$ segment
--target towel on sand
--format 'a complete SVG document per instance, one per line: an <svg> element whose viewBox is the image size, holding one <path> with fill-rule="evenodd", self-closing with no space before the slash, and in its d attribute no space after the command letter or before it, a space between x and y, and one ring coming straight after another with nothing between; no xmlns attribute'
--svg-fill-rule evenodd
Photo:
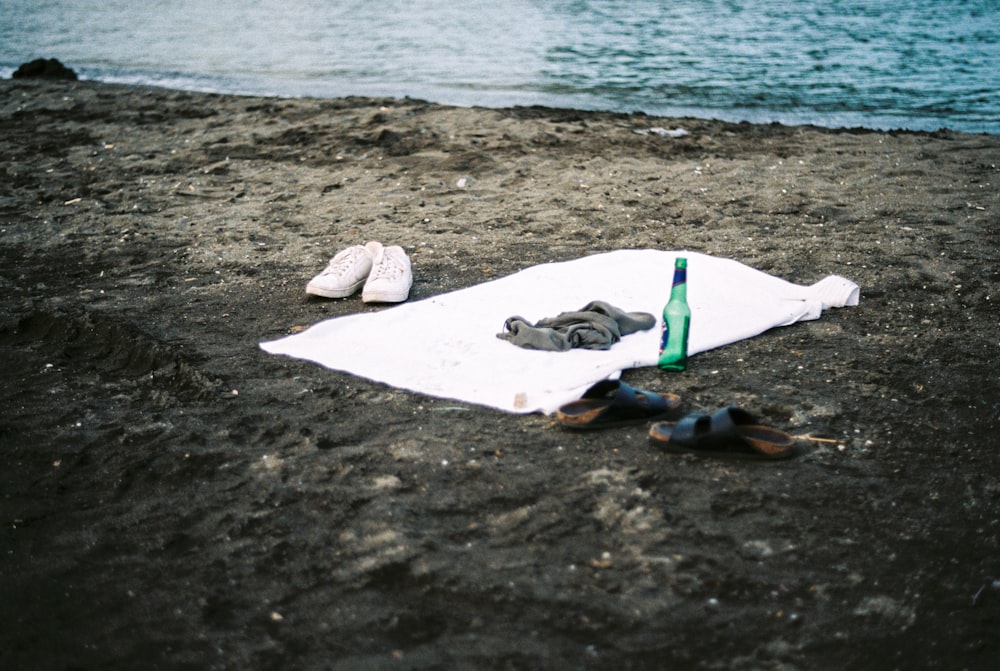
<svg viewBox="0 0 1000 671"><path fill-rule="evenodd" d="M660 314L670 292L676 256L687 257L688 301L692 312L688 353L692 355L759 334L769 329L819 317L825 308L858 305L859 286L834 274L810 286L796 285L733 261L692 252L645 250L621 250L558 263L541 264L490 282L371 313L363 313L325 320L298 334L260 344L266 352L303 359L408 390L521 413L541 411L547 413L578 397L597 380L618 376L623 369L657 364L659 328L632 333L607 350L573 349L558 353L514 347L495 336L511 313L537 320L598 297L624 310Z"/></svg>

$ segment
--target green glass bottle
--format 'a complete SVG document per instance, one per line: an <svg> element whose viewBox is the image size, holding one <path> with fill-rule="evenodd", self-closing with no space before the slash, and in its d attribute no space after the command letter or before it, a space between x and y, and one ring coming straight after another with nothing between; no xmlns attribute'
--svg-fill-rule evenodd
<svg viewBox="0 0 1000 671"><path fill-rule="evenodd" d="M686 369L689 330L691 313L687 300L687 259L679 256L676 261L670 298L663 311L663 329L661 339L658 364L659 368L665 370L680 371Z"/></svg>

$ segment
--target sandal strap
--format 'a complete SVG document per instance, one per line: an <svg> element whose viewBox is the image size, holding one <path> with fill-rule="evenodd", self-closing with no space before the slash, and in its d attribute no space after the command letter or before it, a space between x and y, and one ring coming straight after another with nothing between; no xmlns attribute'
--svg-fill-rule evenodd
<svg viewBox="0 0 1000 671"><path fill-rule="evenodd" d="M757 420L752 414L745 410L733 405L719 409L712 415L713 429L717 428L721 431L736 431L736 427L748 425L757 425Z"/></svg>
<svg viewBox="0 0 1000 671"><path fill-rule="evenodd" d="M694 412L687 415L678 421L671 430L669 436L669 442L678 446L695 449L701 448L704 434L710 430L711 418L708 414Z"/></svg>
<svg viewBox="0 0 1000 671"><path fill-rule="evenodd" d="M608 407L623 417L644 418L651 413L663 413L669 411L671 404L666 397L643 389L637 389L619 380L602 380L594 385L583 394L582 398L612 399L612 404Z"/></svg>
<svg viewBox="0 0 1000 671"><path fill-rule="evenodd" d="M618 380L610 379L605 379L597 382L584 392L581 398L586 399L593 398L602 399L610 397L614 393L618 391L622 386L628 386Z"/></svg>
<svg viewBox="0 0 1000 671"><path fill-rule="evenodd" d="M735 406L728 406L718 410L711 416L710 429L703 438L701 447L713 450L721 450L732 449L737 445L746 444L744 437L738 427L756 424L756 419L748 412Z"/></svg>
<svg viewBox="0 0 1000 671"><path fill-rule="evenodd" d="M678 446L700 450L716 451L731 450L734 445L746 442L737 427L755 423L754 417L744 410L733 406L728 406L717 411L711 415L700 413L690 413L676 423L670 434L670 442Z"/></svg>

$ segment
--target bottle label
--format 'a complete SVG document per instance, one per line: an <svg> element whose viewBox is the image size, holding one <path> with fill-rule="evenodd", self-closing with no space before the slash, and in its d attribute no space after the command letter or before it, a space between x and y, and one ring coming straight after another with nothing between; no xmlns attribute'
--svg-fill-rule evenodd
<svg viewBox="0 0 1000 671"><path fill-rule="evenodd" d="M686 283L686 268L677 268L674 272L672 287L675 287L682 284Z"/></svg>

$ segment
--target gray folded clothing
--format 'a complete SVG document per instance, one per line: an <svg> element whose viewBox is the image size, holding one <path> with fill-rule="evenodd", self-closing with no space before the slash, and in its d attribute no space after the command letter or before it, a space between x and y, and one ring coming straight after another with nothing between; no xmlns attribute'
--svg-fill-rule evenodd
<svg viewBox="0 0 1000 671"><path fill-rule="evenodd" d="M656 324L656 318L652 314L641 312L626 312L603 301L593 301L577 311L560 313L557 317L545 318L532 325L521 316L512 316L505 321L504 331L496 336L523 348L556 351L564 351L574 348L606 350L626 335L651 328Z"/></svg>

